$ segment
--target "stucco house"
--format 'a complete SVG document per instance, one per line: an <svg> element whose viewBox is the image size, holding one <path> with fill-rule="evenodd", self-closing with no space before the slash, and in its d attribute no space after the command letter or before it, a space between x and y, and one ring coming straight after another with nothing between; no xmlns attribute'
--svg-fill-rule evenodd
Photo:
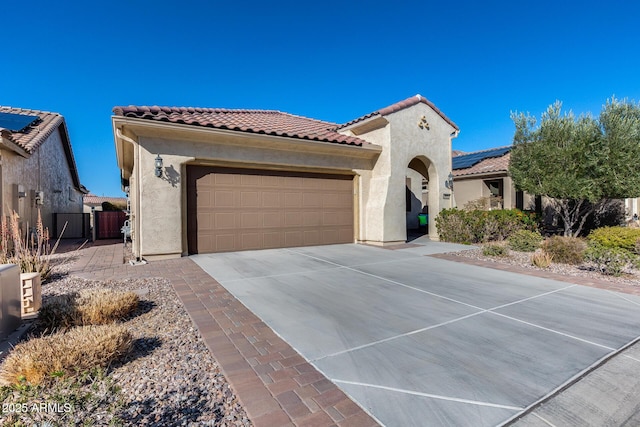
<svg viewBox="0 0 640 427"><path fill-rule="evenodd" d="M427 184L428 206L432 215L453 204L445 183L451 171L451 142L459 133L458 127L427 99L417 95L343 124L338 124L277 111L163 107L115 107L112 121L117 158L123 184L130 197L133 252L136 257L155 259L199 253L354 242L382 245L406 242L408 219L413 220L413 199L421 199L423 178ZM432 221L428 231L432 238L438 238Z"/></svg>
<svg viewBox="0 0 640 427"><path fill-rule="evenodd" d="M35 226L37 219L37 210L40 209L44 227L48 228L52 236L56 236L55 221L55 214L82 213L83 207L82 196L88 191L80 182L65 121L60 114L35 110L7 107L0 107L0 158L0 187L2 215L8 216L13 210L18 213L22 226Z"/></svg>
<svg viewBox="0 0 640 427"><path fill-rule="evenodd" d="M516 190L512 180L508 174L511 146L506 146L468 153L455 152L452 161L452 166L454 179L455 199L455 205L461 208L469 203L482 199L490 201L492 209L510 209L514 208L523 209L535 209L535 197Z"/></svg>
<svg viewBox="0 0 640 427"><path fill-rule="evenodd" d="M489 198L493 208L541 210L544 204L543 198L533 196L525 192L516 190L512 180L508 174L511 146L505 146L470 153L454 152L452 163L455 190L454 194L456 206L462 208L468 203L484 198ZM628 198L623 201L628 219L632 218L634 214L639 215L640 198Z"/></svg>

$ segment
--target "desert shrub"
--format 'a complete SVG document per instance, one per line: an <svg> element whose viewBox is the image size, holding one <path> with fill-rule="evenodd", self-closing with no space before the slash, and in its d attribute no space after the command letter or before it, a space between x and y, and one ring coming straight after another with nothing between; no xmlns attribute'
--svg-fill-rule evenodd
<svg viewBox="0 0 640 427"><path fill-rule="evenodd" d="M635 253L639 255L640 255L640 238L638 238L635 243L634 250Z"/></svg>
<svg viewBox="0 0 640 427"><path fill-rule="evenodd" d="M549 268L549 267L553 261L553 256L545 251L539 251L532 254L531 259L531 264L539 268Z"/></svg>
<svg viewBox="0 0 640 427"><path fill-rule="evenodd" d="M72 377L85 371L97 368L105 368L115 361L129 352L132 344L132 336L124 325L109 325L107 326L90 326L74 328L62 333L32 339L16 345L14 349L9 353L0 370L0 381L4 384L20 384L25 382L32 385L51 382L60 377Z"/></svg>
<svg viewBox="0 0 640 427"><path fill-rule="evenodd" d="M624 271L638 265L638 256L628 251L618 247L607 247L601 244L592 242L589 246L585 253L585 259L595 264L597 269L603 274L607 275L620 276Z"/></svg>
<svg viewBox="0 0 640 427"><path fill-rule="evenodd" d="M538 249L540 245L543 240L543 236L539 232L522 229L514 232L508 239L510 248L517 251L526 252L533 252Z"/></svg>
<svg viewBox="0 0 640 427"><path fill-rule="evenodd" d="M608 248L620 248L632 252L636 250L636 243L640 238L640 229L638 229L627 227L603 227L592 231L588 237L589 241L594 242Z"/></svg>
<svg viewBox="0 0 640 427"><path fill-rule="evenodd" d="M508 256L508 248L503 245L492 243L483 246L482 251L483 255L487 256L491 256L502 257Z"/></svg>
<svg viewBox="0 0 640 427"><path fill-rule="evenodd" d="M553 257L554 262L569 264L579 264L583 262L584 258L584 253L586 248L586 244L581 238L558 236L552 236L544 241L542 244L542 249Z"/></svg>
<svg viewBox="0 0 640 427"><path fill-rule="evenodd" d="M100 325L112 323L127 317L137 308L140 299L134 292L125 292L108 289L95 289L93 290L81 290L81 292L51 297L40 309L38 320L42 326L48 330L66 329L73 326Z"/></svg>
<svg viewBox="0 0 640 427"><path fill-rule="evenodd" d="M48 229L43 226L40 210L38 208L36 225L33 230L28 230L28 225L26 232L21 231L18 213L14 211L10 214L8 223L3 214L0 224L0 263L10 263L18 265L22 273L35 272L39 272L43 283L50 277L52 268L50 261L57 248L59 239L51 249ZM67 224L61 232L64 233Z"/></svg>
<svg viewBox="0 0 640 427"><path fill-rule="evenodd" d="M126 202L121 202L117 201L113 202L106 201L101 204L101 206L103 211L121 211L126 209Z"/></svg>
<svg viewBox="0 0 640 427"><path fill-rule="evenodd" d="M510 210L498 210L488 211L476 210L468 211L455 209L442 210L436 218L436 226L441 240L451 242L467 244L504 240L516 231L522 229L533 231L537 229L537 217L533 214L528 214L516 209Z"/></svg>

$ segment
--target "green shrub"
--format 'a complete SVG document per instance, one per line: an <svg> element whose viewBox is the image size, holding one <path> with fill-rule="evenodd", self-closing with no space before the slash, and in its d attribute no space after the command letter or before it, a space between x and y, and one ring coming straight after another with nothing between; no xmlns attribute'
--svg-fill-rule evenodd
<svg viewBox="0 0 640 427"><path fill-rule="evenodd" d="M581 264L584 260L584 253L586 249L586 243L581 239L573 237L554 236L544 241L542 245L542 249L553 257L554 262L569 264Z"/></svg>
<svg viewBox="0 0 640 427"><path fill-rule="evenodd" d="M526 252L533 252L538 249L540 245L543 240L543 236L539 232L522 229L514 232L508 239L510 248L517 251Z"/></svg>
<svg viewBox="0 0 640 427"><path fill-rule="evenodd" d="M588 237L589 241L594 242L607 248L619 248L631 252L635 251L637 241L640 240L640 229L627 227L603 227L592 231Z"/></svg>
<svg viewBox="0 0 640 427"><path fill-rule="evenodd" d="M533 214L528 214L516 209L510 210L499 210L487 211L477 210L471 211L454 209L442 210L436 218L436 227L441 241L469 244L504 240L516 231L521 229L533 231L537 229L537 217Z"/></svg>
<svg viewBox="0 0 640 427"><path fill-rule="evenodd" d="M498 244L487 244L483 246L482 251L483 255L487 256L491 256L502 257L508 256L508 249L506 246Z"/></svg>
<svg viewBox="0 0 640 427"><path fill-rule="evenodd" d="M625 269L631 268L638 265L638 256L626 250L616 247L607 247L597 243L591 243L585 253L585 259L594 263L599 271L603 274L608 275L619 276L623 273Z"/></svg>

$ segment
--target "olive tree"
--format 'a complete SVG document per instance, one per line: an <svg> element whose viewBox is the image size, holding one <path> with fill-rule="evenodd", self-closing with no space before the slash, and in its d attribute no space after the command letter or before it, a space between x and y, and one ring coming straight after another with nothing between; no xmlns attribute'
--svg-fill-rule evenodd
<svg viewBox="0 0 640 427"><path fill-rule="evenodd" d="M564 222L564 236L575 236L579 234L589 216L606 210L613 200L640 196L640 104L613 99L604 105L598 119L588 115L576 116L571 112L563 114L561 102L551 105L541 117L539 124L530 114L512 113L511 117L516 127L513 142L509 171L516 188L537 195L547 196Z"/></svg>

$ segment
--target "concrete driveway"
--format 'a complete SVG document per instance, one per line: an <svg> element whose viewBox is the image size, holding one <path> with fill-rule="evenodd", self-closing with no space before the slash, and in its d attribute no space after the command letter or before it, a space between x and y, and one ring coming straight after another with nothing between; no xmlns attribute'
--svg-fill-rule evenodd
<svg viewBox="0 0 640 427"><path fill-rule="evenodd" d="M192 256L193 260L212 276L327 377L341 388L381 423L388 426L458 425L495 426L516 418L532 405L640 336L640 297L432 258L423 255L466 248L457 245L429 242L423 245L397 251L360 245L341 245L228 253Z"/></svg>

